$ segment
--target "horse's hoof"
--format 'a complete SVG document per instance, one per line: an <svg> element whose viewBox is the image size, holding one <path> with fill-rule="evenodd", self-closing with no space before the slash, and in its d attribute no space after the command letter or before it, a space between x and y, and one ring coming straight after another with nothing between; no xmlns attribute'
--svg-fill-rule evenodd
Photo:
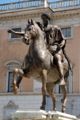
<svg viewBox="0 0 80 120"><path fill-rule="evenodd" d="M13 93L16 94L18 93L18 88L15 83L14 85L13 83Z"/></svg>
<svg viewBox="0 0 80 120"><path fill-rule="evenodd" d="M64 111L66 110L62 110L62 113L66 112Z"/></svg>
<svg viewBox="0 0 80 120"><path fill-rule="evenodd" d="M60 110L64 113L66 109L66 106L62 106L62 110Z"/></svg>
<svg viewBox="0 0 80 120"><path fill-rule="evenodd" d="M41 110L45 110L45 106L41 106L40 109Z"/></svg>

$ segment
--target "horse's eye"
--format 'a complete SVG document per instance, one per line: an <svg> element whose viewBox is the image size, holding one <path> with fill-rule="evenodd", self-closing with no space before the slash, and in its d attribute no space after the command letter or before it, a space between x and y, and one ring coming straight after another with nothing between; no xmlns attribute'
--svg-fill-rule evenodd
<svg viewBox="0 0 80 120"><path fill-rule="evenodd" d="M28 30L29 31L32 29L29 27Z"/></svg>

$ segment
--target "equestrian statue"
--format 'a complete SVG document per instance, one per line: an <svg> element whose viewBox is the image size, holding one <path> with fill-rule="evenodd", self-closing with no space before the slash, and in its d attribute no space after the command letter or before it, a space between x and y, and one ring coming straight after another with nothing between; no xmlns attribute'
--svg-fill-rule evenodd
<svg viewBox="0 0 80 120"><path fill-rule="evenodd" d="M65 52L64 53L65 43L66 43L61 31L61 30L58 26L48 25L48 21L50 20L46 14L42 14L41 19L42 17L43 23L42 25L40 22L36 22L31 19L32 20L29 20L24 32L17 32L13 30L9 30L8 32L17 34L23 37L23 41L26 45L30 45L29 46L28 52L24 59L23 63L20 69L19 68L15 68L14 73L14 79L13 83L14 93L17 93L19 86L23 77L34 78L37 80L40 80L42 84L42 104L40 108L44 110L45 109L46 101L46 92L51 97L53 104L53 110L56 110L56 98L54 93L54 89L53 89L56 84L59 83L61 87L63 95L62 103L62 107L61 111L64 112L65 112L66 105L67 99L67 91L66 84L69 73L70 65L68 58Z"/></svg>

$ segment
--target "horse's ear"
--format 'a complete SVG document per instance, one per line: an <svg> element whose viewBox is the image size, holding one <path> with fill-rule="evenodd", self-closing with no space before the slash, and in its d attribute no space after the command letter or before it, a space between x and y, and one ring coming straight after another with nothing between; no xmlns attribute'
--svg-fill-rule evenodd
<svg viewBox="0 0 80 120"><path fill-rule="evenodd" d="M32 19L31 18L31 23L33 26L34 23Z"/></svg>
<svg viewBox="0 0 80 120"><path fill-rule="evenodd" d="M30 25L30 20L28 18L28 22Z"/></svg>

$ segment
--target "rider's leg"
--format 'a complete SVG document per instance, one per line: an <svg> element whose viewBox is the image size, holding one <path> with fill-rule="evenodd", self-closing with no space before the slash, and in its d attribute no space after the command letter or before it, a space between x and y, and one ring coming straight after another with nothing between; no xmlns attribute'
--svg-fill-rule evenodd
<svg viewBox="0 0 80 120"><path fill-rule="evenodd" d="M63 67L63 63L62 58L60 54L55 54L54 58L55 58L59 72L60 74L60 79L61 77L60 81L60 85L65 85L64 74Z"/></svg>
<svg viewBox="0 0 80 120"><path fill-rule="evenodd" d="M72 68L70 64L70 60L64 49L63 48L63 53L68 62L69 68L72 72Z"/></svg>

